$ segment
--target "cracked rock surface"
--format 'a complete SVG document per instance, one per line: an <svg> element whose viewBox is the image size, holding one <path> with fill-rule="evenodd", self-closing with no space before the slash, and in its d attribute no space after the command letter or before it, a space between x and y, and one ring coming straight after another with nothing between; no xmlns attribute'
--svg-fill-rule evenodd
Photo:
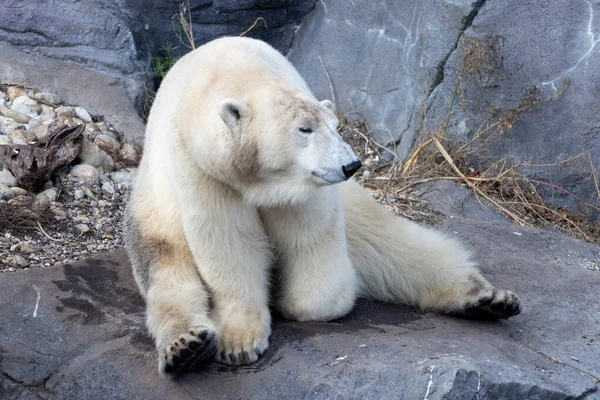
<svg viewBox="0 0 600 400"><path fill-rule="evenodd" d="M550 164L560 162L589 150L591 157L584 156L579 164L564 165L559 168L527 168L530 177L557 185L595 206L599 204L598 193L592 179L590 161L597 169L600 164L600 126L598 120L600 81L600 2L593 0L552 0L541 2L517 2L505 0L443 0L366 2L358 0L321 0L302 23L295 37L289 56L319 98L332 98L329 82L319 58L323 61L331 80L338 110L352 118L360 114L364 116L379 143L393 144L402 159L406 159L421 139L418 134L430 129L435 131L446 118L465 55L461 39L474 40L494 48L494 52L477 60L481 65L465 72L450 120L449 132L463 139L471 137L485 121L495 122L497 117L514 109L533 91L541 98L557 95L566 86L566 91L556 99L543 103L521 114L511 127L510 132L495 139L484 151L492 161L507 157L510 162L530 162L536 164ZM578 212L579 206L572 196L560 190L551 191L540 189L547 202Z"/></svg>
<svg viewBox="0 0 600 400"><path fill-rule="evenodd" d="M138 296L124 252L120 251L74 264L3 274L0 284L0 398L5 399L219 399L479 399L600 399L594 377L600 376L600 306L596 298L600 281L600 248L557 233L526 229L492 218L483 210L477 220L464 219L463 209L455 206L457 198L450 187L442 187L448 196L440 196L437 206L448 216L441 229L462 239L474 249L488 279L497 286L514 290L524 302L524 313L507 321L491 323L468 321L415 310L407 307L360 300L351 315L330 323L275 322L270 347L265 357L252 367L233 368L214 363L175 382L158 378L153 343L144 330L143 300ZM453 202L438 204L454 196Z"/></svg>

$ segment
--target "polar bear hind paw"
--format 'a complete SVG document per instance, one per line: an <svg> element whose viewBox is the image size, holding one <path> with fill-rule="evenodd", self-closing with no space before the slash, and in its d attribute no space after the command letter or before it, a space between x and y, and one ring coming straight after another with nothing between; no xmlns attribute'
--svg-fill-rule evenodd
<svg viewBox="0 0 600 400"><path fill-rule="evenodd" d="M466 303L462 309L450 312L450 314L463 318L481 320L494 320L505 319L520 314L521 310L521 303L519 299L513 292L495 289L482 291L477 298Z"/></svg>
<svg viewBox="0 0 600 400"><path fill-rule="evenodd" d="M168 377L174 377L183 373L195 370L202 365L211 361L216 353L218 340L217 334L214 331L204 327L191 328L188 332L180 335L178 339L164 349L161 353L159 363L159 372Z"/></svg>

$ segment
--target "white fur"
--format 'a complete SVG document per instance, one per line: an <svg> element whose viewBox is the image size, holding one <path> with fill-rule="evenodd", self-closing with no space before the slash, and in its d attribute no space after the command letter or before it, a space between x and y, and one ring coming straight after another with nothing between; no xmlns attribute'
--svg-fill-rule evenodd
<svg viewBox="0 0 600 400"><path fill-rule="evenodd" d="M328 101L318 102L289 61L263 42L245 38L224 38L209 43L182 58L165 77L149 116L145 151L128 212L139 228L143 241L161 244L160 256L152 263L150 287L145 294L141 278L137 278L148 302L148 325L156 339L159 351L181 331L198 325L207 327L220 335L218 358L221 362L244 363L221 355L249 353L248 363L255 361L266 348L271 330L269 309L270 271L273 267L275 303L284 316L298 320L330 320L349 313L358 295L445 311L457 310L491 287L473 266L469 253L453 240L384 211L354 180L331 186L344 179L341 167L357 158L336 132L338 122ZM207 292L211 295L214 307L208 311ZM473 291L473 283L479 283L480 291Z"/></svg>

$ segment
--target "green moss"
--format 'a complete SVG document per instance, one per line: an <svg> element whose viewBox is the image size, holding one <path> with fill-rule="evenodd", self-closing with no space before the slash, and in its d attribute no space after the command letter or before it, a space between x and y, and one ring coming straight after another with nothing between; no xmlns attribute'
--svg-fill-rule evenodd
<svg viewBox="0 0 600 400"><path fill-rule="evenodd" d="M178 60L179 58L174 56L174 51L177 49L169 43L161 48L161 54L153 57L152 62L152 68L155 76L159 81L163 79L171 68Z"/></svg>

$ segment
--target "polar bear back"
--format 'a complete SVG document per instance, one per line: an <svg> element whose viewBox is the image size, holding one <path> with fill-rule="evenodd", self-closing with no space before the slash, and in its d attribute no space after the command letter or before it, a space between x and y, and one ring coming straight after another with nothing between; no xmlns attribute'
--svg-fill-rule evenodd
<svg viewBox="0 0 600 400"><path fill-rule="evenodd" d="M211 101L208 97L217 96L235 97L246 91L267 84L271 81L278 81L310 94L311 93L304 80L289 61L280 53L262 41L249 38L231 37L224 37L209 43L189 53L180 59L166 76L163 85L172 89L177 88L183 91L200 91L210 87L210 96L206 96L207 93L202 94L206 101Z"/></svg>

